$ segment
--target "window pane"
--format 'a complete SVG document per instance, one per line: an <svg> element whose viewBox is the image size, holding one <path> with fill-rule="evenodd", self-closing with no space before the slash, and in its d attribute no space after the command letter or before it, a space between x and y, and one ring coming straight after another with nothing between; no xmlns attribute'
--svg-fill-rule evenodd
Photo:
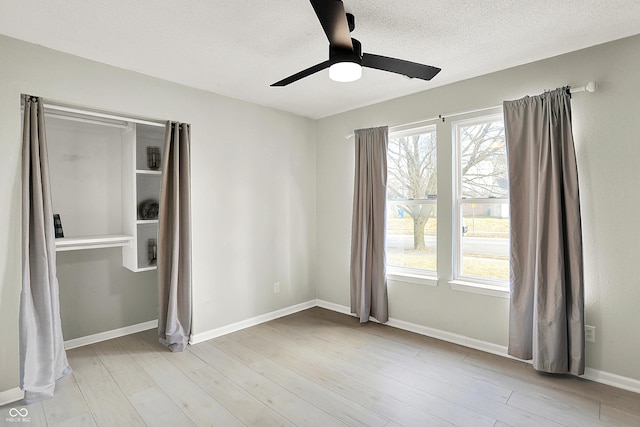
<svg viewBox="0 0 640 427"><path fill-rule="evenodd" d="M502 198L508 198L508 192L506 152L504 133L504 126L502 120L495 120L457 126L460 158L461 194L463 198L487 198L491 197Z"/></svg>
<svg viewBox="0 0 640 427"><path fill-rule="evenodd" d="M461 202L462 227L460 271L462 276L488 279L509 280L509 212L508 203L479 203Z"/></svg>
<svg viewBox="0 0 640 427"><path fill-rule="evenodd" d="M437 208L435 204L417 204L405 205L389 203L387 218L387 266L437 271L437 259L436 255L437 239L436 235L437 225Z"/></svg>
<svg viewBox="0 0 640 427"><path fill-rule="evenodd" d="M388 178L387 185L388 210L387 215L387 265L391 266L432 271L436 271L437 154L435 125L429 127L390 134L387 161Z"/></svg>

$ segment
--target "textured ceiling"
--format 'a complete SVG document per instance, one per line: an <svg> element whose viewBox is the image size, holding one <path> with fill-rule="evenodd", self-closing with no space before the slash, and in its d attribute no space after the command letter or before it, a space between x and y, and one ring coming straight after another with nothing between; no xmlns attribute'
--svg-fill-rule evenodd
<svg viewBox="0 0 640 427"><path fill-rule="evenodd" d="M327 70L283 88L271 88L271 83L328 58L328 43L309 2L305 0L27 0L3 0L0 16L0 33L8 36L119 67L255 103L270 106L312 118L320 118L366 105L640 33L640 0L345 0L345 9L356 16L356 28L352 35L362 42L364 52L390 56L440 67L444 70L430 82L408 79L398 75L364 68L362 80L352 83L337 83L329 80Z"/></svg>

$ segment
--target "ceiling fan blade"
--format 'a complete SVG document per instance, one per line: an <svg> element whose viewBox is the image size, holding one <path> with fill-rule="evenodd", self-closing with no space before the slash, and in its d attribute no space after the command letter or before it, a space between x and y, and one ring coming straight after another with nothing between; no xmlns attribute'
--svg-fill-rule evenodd
<svg viewBox="0 0 640 427"><path fill-rule="evenodd" d="M372 54L364 53L362 57L362 66L400 74L413 78L417 78L429 81L442 70L436 67L398 59Z"/></svg>
<svg viewBox="0 0 640 427"><path fill-rule="evenodd" d="M322 70L329 67L332 63L329 61L325 61L299 72L284 79L275 83L270 85L272 87L278 86L279 87L285 86Z"/></svg>
<svg viewBox="0 0 640 427"><path fill-rule="evenodd" d="M342 0L310 0L322 27L332 47L336 48L353 50L349 26L343 4Z"/></svg>

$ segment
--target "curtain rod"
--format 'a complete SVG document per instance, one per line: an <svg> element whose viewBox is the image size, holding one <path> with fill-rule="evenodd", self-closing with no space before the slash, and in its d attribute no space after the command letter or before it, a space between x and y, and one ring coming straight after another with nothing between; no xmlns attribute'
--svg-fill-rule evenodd
<svg viewBox="0 0 640 427"><path fill-rule="evenodd" d="M118 121L110 119L100 118L94 118L90 116L81 117L77 115L61 114L56 113L49 110L45 108L45 116L58 119L71 121L76 122L92 124L103 126L112 127L123 129L128 128L128 122L124 121Z"/></svg>
<svg viewBox="0 0 640 427"><path fill-rule="evenodd" d="M436 117L434 117L404 124L389 126L390 131L396 130L400 128L426 124L439 120L445 121L446 118L454 117L469 114L491 110L499 108L502 108L502 104L473 110L469 110L450 114L441 114ZM593 81L589 81L586 85L578 87L572 87L569 89L569 93L585 92L592 93L597 90L597 84ZM354 137L353 133L345 136L345 139L350 139Z"/></svg>

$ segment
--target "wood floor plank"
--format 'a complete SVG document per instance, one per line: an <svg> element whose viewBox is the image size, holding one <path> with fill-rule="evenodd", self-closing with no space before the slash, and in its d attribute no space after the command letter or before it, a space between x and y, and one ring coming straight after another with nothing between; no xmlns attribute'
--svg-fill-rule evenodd
<svg viewBox="0 0 640 427"><path fill-rule="evenodd" d="M144 426L144 422L133 407L122 390L118 386L99 359L92 347L83 347L66 353L81 391L97 425L102 426L124 425L131 426Z"/></svg>
<svg viewBox="0 0 640 427"><path fill-rule="evenodd" d="M335 345L328 342L321 342L312 334L303 329L296 332L306 335L305 341L306 345L321 348L322 351L335 357L370 366L380 372L388 372L392 376L398 378L407 378L411 383L415 379L414 374L430 377L433 381L433 385L443 387L442 383L447 383L456 388L458 393L465 392L478 393L485 397L494 399L501 402L506 402L511 393L510 389L498 386L474 377L451 366L445 368L425 360L403 356L379 347L371 347L367 345L356 349L349 347ZM282 327L275 325L271 329L277 331ZM288 330L288 335L293 335L296 331Z"/></svg>
<svg viewBox="0 0 640 427"><path fill-rule="evenodd" d="M545 374L538 373L529 365L521 362L506 360L501 364L500 360L496 360L497 356L488 355L484 356L476 355L471 362L463 363L464 369L470 372L474 370L474 375L484 375L489 380L501 385L511 387L515 391L540 401L554 402L559 405L574 408L582 414L589 414L594 417L598 416L603 395L611 396L607 393L593 392L585 392L595 383L570 376ZM637 409L638 401L637 395L634 406L631 401L618 402L618 406L626 410L630 407ZM613 396L626 391L614 389ZM504 366L501 371L499 366ZM485 371L481 374L477 371Z"/></svg>
<svg viewBox="0 0 640 427"><path fill-rule="evenodd" d="M282 346L281 340L287 339L276 335L269 335L263 329L254 334L246 335L237 342L268 358L279 365L284 366L325 387L331 387L344 381L344 377L338 368L342 362L339 360L333 360L330 368L321 363L317 363L313 356L309 358L304 355L300 355L299 349L294 345L285 350Z"/></svg>
<svg viewBox="0 0 640 427"><path fill-rule="evenodd" d="M95 344L92 346L104 366L126 395L130 396L144 390L152 388L156 385L149 375L143 370L138 368L133 358L121 345L116 339Z"/></svg>
<svg viewBox="0 0 640 427"><path fill-rule="evenodd" d="M398 340L393 340L381 335L364 332L370 327L363 325L359 325L354 328L346 328L342 326L338 326L330 322L314 321L304 326L313 327L315 336L324 338L335 343L341 344L346 340L360 343L360 345L375 346L406 356L413 356L419 353L422 349L412 343L405 342ZM272 325L294 326L285 321L279 322L275 321Z"/></svg>
<svg viewBox="0 0 640 427"><path fill-rule="evenodd" d="M249 426L293 426L294 424L270 407L228 379L220 372L210 366L206 366L188 374L193 381L197 383L212 396L222 404L242 422Z"/></svg>
<svg viewBox="0 0 640 427"><path fill-rule="evenodd" d="M471 410L454 402L442 398L437 394L426 393L414 387L407 387L406 383L401 382L396 376L383 374L374 366L370 366L368 358L355 361L346 357L340 365L333 365L343 378L348 381L358 382L366 387L384 391L397 400L437 417L458 425L492 426L496 420ZM296 350L303 358L315 361L319 364L324 365L331 362L332 354L326 355L325 348L318 352L314 351L311 355L306 346ZM288 348L293 344L286 338L272 334L261 338Z"/></svg>
<svg viewBox="0 0 640 427"><path fill-rule="evenodd" d="M331 387L331 389L363 406L367 407L374 412L379 413L388 418L402 425L409 426L450 426L454 424L447 421L415 408L400 401L390 398L389 394L371 389L363 389L358 385L348 382L344 382Z"/></svg>
<svg viewBox="0 0 640 427"><path fill-rule="evenodd" d="M389 420L373 413L360 405L345 399L341 396L283 366L263 357L259 354L235 341L216 342L217 347L234 358L238 359L257 372L309 402L351 426L360 426L381 427L387 424Z"/></svg>
<svg viewBox="0 0 640 427"><path fill-rule="evenodd" d="M266 400L271 396L282 391L283 388L269 380L263 378L248 367L242 363L232 358L225 353L218 349L214 342L205 342L191 347L189 350L195 354L213 368L218 370L236 384L240 386L254 396L262 400Z"/></svg>
<svg viewBox="0 0 640 427"><path fill-rule="evenodd" d="M144 422L128 400L118 387L113 380L104 378L86 381L79 380L79 384L86 401L98 426L111 426L116 425L139 426L143 426Z"/></svg>
<svg viewBox="0 0 640 427"><path fill-rule="evenodd" d="M379 336L394 342L398 342L417 347L421 352L425 352L429 354L431 358L440 358L448 362L457 362L462 360L475 350L457 345L440 341L434 338L424 337L408 331L401 330L384 325L370 322L364 325L360 330L361 332Z"/></svg>
<svg viewBox="0 0 640 427"><path fill-rule="evenodd" d="M129 399L134 407L143 419L147 426L156 426L160 427L169 426L193 426L194 424L166 394L158 388L152 387L137 392L130 396Z"/></svg>
<svg viewBox="0 0 640 427"><path fill-rule="evenodd" d="M593 387L603 386L609 393L617 394L617 389L569 375L546 374L535 371L531 365L517 360L508 359L500 356L484 353L475 353L467 357L461 365L466 369L471 366L479 368L491 376L492 381L503 381L518 391L524 392L533 386L538 392L545 390L554 391L561 395L569 391L573 394L592 400L600 401L600 397ZM622 394L627 393L623 390L618 391Z"/></svg>
<svg viewBox="0 0 640 427"><path fill-rule="evenodd" d="M400 365L394 365L394 358L402 357L396 354L382 360L378 357L380 352L387 351L380 348L372 349L368 354L362 353L363 349L355 350L343 347L333 347L328 343L321 343L313 337L306 337L306 345L316 348L322 348L321 352L325 353L331 357L342 359L358 366L367 366L371 370L375 370L376 374L382 374L394 380L393 385L400 389L407 385L427 393L419 395L419 401L412 400L414 407L424 407L425 402L441 411L449 410L457 418L469 411L455 409L451 404L457 404L461 398L468 398L479 391L485 396L496 389L499 396L496 400L505 402L512 391L500 388L484 383L482 389L466 390L470 385L462 384L467 387L452 386L447 382L442 382L426 376L432 368L410 371ZM272 342L279 343L282 347L292 346L294 342L288 341L287 337L275 337L271 335L267 338ZM366 375L356 370L354 378L376 378L376 376ZM451 372L447 372L448 377L454 377L451 382L456 383L456 378ZM496 420L484 418L484 422L492 423ZM461 376L457 381L466 380L468 376ZM408 394L404 402L411 403L407 400L414 394ZM448 394L449 399L442 401L441 397ZM480 425L483 421L475 420L475 424ZM394 393L396 397L401 395L402 391ZM389 383L385 383L385 387L389 388ZM411 365L405 360L404 365ZM478 414L470 414L472 418Z"/></svg>
<svg viewBox="0 0 640 427"><path fill-rule="evenodd" d="M293 393L283 389L282 391L271 396L267 401L270 406L278 409L289 416L297 425L322 427L325 426L347 426L343 422L332 416L323 412L323 411L311 404L301 399Z"/></svg>
<svg viewBox="0 0 640 427"><path fill-rule="evenodd" d="M225 407L231 413L243 423L250 426L294 426L291 422L227 378L219 371L210 366L191 351L191 346L185 351L181 353L163 354L167 359L185 374L189 378Z"/></svg>
<svg viewBox="0 0 640 427"><path fill-rule="evenodd" d="M158 349L154 348L139 338L129 336L117 339L120 343L134 358L136 364L148 374L158 385L181 409L196 425L201 426L215 425L238 426L243 424L225 408L190 379L185 376L159 353Z"/></svg>
<svg viewBox="0 0 640 427"><path fill-rule="evenodd" d="M484 394L476 393L466 394L460 390L447 390L445 386L437 390L432 389L433 381L427 381L422 384L429 391L441 395L445 395L453 401L457 401L462 397L466 406L475 411L519 426L558 426L559 424L529 412L514 408L509 408L506 404L490 401ZM289 351L294 351L297 340L292 337L288 338L284 336L269 336L269 342L278 343ZM306 346L323 352L329 344L313 344L309 334L302 326L298 326L302 334L308 337L302 341ZM271 326L262 326L255 329L253 333L263 336L271 331L278 329L279 325L272 324ZM393 358L400 359L401 363L411 365L410 360L400 355L391 353L392 357L387 358L391 366ZM415 381L419 376L414 373L409 375L400 375L399 378L405 378L409 381ZM244 337L250 336L252 332L246 330L239 342L243 342ZM467 376L461 374L460 381L465 381ZM383 367L373 367L384 372ZM363 351L364 347L360 347L357 351ZM372 364L371 362L363 361L362 363ZM384 352L381 348L377 353ZM505 402L504 398L499 401ZM346 344L346 348L351 347ZM447 375L446 371L443 375Z"/></svg>
<svg viewBox="0 0 640 427"><path fill-rule="evenodd" d="M561 402L525 395L519 392L514 392L510 398L508 404L533 413L539 414L549 419L568 426L584 427L591 426L603 426L607 424L599 420L599 414L595 415L583 412L578 408L572 407Z"/></svg>
<svg viewBox="0 0 640 427"><path fill-rule="evenodd" d="M489 393L482 393L478 390L491 390L485 387L480 388L476 387L466 388L455 384L457 378L465 378L452 372L449 381L441 381L436 379L427 372L416 369L410 370L391 361L380 362L373 357L368 360L364 357L353 357L351 360L364 366L369 366L378 373L397 379L403 384L424 392L464 406L486 416L495 417L495 414L500 412L497 408L507 408L503 405L511 394L511 390L500 389L500 398L496 398ZM521 416L514 412L509 419L516 421L523 425L544 425L544 420L531 420L531 416L527 414Z"/></svg>
<svg viewBox="0 0 640 427"><path fill-rule="evenodd" d="M470 393L482 396L483 398L491 399L505 404L513 389L492 383L484 378L472 375L454 366L444 367L440 364L431 362L428 358L423 358L421 352L416 358L404 358L379 349L373 353L378 360L390 368L394 368L396 374L400 371L405 372L401 378L407 378L411 383L414 374L419 374L418 380L423 376L427 377L439 384L441 389L446 387L444 384L460 389L465 393ZM366 346L363 350L367 350Z"/></svg>
<svg viewBox="0 0 640 427"><path fill-rule="evenodd" d="M229 379L296 424L301 425L331 426L336 425L345 425L336 418L309 403L241 363L215 347L214 343L206 342L193 346L190 350L212 367L219 370Z"/></svg>
<svg viewBox="0 0 640 427"><path fill-rule="evenodd" d="M425 412L397 399L391 394L371 388L352 378L345 379L340 370L340 362L318 363L318 359L310 353L301 357L290 349L286 351L266 339L256 335L250 339L243 339L238 342L268 357L281 365L286 366L309 379L318 383L359 404L385 417L406 425L452 425L452 423ZM274 335L268 338L278 340Z"/></svg>
<svg viewBox="0 0 640 427"><path fill-rule="evenodd" d="M601 404L600 419L605 422L609 423L613 425L627 425L640 426L640 416L636 414L623 410L623 409L611 407L612 406Z"/></svg>
<svg viewBox="0 0 640 427"><path fill-rule="evenodd" d="M90 410L85 401L74 374L72 374L58 381L56 384L55 394L53 398L42 401L43 406L47 421L50 425L63 423L68 420L82 418L84 414L90 414Z"/></svg>
<svg viewBox="0 0 640 427"><path fill-rule="evenodd" d="M350 328L351 333L356 332L363 334L367 334L376 335L382 338L420 349L422 351L430 352L434 357L439 354L443 356L446 361L460 361L476 350L435 339L374 322L370 322L362 324L356 321L355 325ZM336 323L344 323L344 315L324 309L311 309L308 318L318 324L317 319L323 319L329 322Z"/></svg>
<svg viewBox="0 0 640 427"><path fill-rule="evenodd" d="M469 369L469 363L462 364L462 372L505 388L511 387L538 399L562 402L565 406L570 406L583 414L587 413L593 416L598 410L600 404L597 400L612 402L616 409L626 415L636 416L640 408L637 394L613 388L600 384L582 380L571 377L567 378L541 375L532 370L530 365L521 362L513 361L474 350L470 350L468 358L475 360L474 369ZM369 323L366 329L360 328L358 332L365 331L383 335L391 339L407 340L413 345L420 347L419 341L421 337L406 331L401 331L400 336L394 338L394 328L390 328L374 323ZM483 363L476 363L483 359L489 359L495 364L496 369L492 371L487 371ZM426 351L417 356L430 362L434 359ZM336 320L341 315L331 312L328 316ZM504 374L500 368L506 363L508 375ZM404 358L403 365L407 366L407 358ZM396 355L395 359L403 359ZM443 362L441 358L437 363Z"/></svg>
<svg viewBox="0 0 640 427"><path fill-rule="evenodd" d="M87 412L66 420L62 422L58 423L49 423L48 426L51 427L90 427L97 426L91 414Z"/></svg>
<svg viewBox="0 0 640 427"><path fill-rule="evenodd" d="M94 346L85 346L67 351L67 357L72 368L74 377L79 385L81 380L86 381L97 380L110 377L110 375L96 354Z"/></svg>

